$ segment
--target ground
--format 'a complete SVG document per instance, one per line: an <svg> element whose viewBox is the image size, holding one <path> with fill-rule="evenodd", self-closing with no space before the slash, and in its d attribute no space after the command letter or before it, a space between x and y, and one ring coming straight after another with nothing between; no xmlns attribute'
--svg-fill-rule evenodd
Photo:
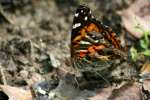
<svg viewBox="0 0 150 100"><path fill-rule="evenodd" d="M95 16L105 24L111 27L116 32L118 36L122 36L123 32L127 33L123 40L126 39L128 40L129 47L135 43L131 43L138 40L133 37L122 27L122 23L121 16L117 14L117 10L118 11L125 9L132 4L133 0L130 1L126 0L111 0L113 1L108 0L102 1L104 0L82 0L84 1L76 0L62 0L64 1L58 0L19 0L21 1L14 0L10 1L0 0L0 7L0 61L1 75L0 84L3 84L18 87L29 87L34 84L41 82L45 80L52 80L50 79L58 80L58 78L68 72L72 73L73 71L72 67L70 60L70 40L72 23L75 11L78 5L83 4L83 3L89 6L92 10Z"/></svg>

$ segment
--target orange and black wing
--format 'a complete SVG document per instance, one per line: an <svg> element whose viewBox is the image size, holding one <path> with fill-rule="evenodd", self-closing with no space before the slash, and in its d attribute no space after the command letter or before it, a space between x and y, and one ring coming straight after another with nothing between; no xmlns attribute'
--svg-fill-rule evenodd
<svg viewBox="0 0 150 100"><path fill-rule="evenodd" d="M119 39L117 39L116 34L108 27L104 25L99 21L94 18L94 16L92 16L91 11L88 7L84 6L80 5L82 6L79 6L74 16L73 24L72 28L71 37L71 53L73 53L76 49L76 52L79 52L80 56L83 56L87 54L88 53L95 52L102 49L107 48L107 46L113 46L115 48L120 49L121 47ZM108 43L104 43L107 42L109 42L109 45L104 45Z"/></svg>

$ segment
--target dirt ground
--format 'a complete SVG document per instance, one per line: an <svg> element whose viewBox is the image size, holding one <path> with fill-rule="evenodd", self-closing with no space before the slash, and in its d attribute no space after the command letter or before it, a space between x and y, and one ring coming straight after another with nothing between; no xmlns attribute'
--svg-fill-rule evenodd
<svg viewBox="0 0 150 100"><path fill-rule="evenodd" d="M58 80L59 77L65 73L70 72L73 70L71 66L70 59L70 39L71 33L70 35L72 25L73 17L76 9L79 5L84 3L88 5L92 10L95 16L99 19L105 24L111 27L116 32L118 36L122 36L122 32L126 32L122 26L122 21L120 15L117 14L117 11L127 8L134 0L129 1L127 0L82 0L84 1L76 0L18 0L0 0L0 7L0 63L1 73L0 84L6 84L11 86L22 87L29 87L35 83L39 83L45 80L49 80L54 79ZM134 43L137 39L133 37L129 34L124 37L129 40L127 43L129 47ZM58 67L59 71L56 70Z"/></svg>

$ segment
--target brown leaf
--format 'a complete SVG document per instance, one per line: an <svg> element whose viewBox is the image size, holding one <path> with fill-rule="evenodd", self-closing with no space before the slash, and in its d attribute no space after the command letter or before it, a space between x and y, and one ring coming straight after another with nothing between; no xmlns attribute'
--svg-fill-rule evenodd
<svg viewBox="0 0 150 100"><path fill-rule="evenodd" d="M9 85L0 85L0 91L4 92L9 98L9 100L33 100L33 98L30 90L25 90L21 88L8 86Z"/></svg>
<svg viewBox="0 0 150 100"><path fill-rule="evenodd" d="M143 89L149 92L150 94L150 80L147 80L143 81Z"/></svg>
<svg viewBox="0 0 150 100"><path fill-rule="evenodd" d="M142 95L144 96L142 96L144 100L149 100L150 96L150 80L144 80L142 84Z"/></svg>
<svg viewBox="0 0 150 100"><path fill-rule="evenodd" d="M142 80L149 79L150 79L150 62L146 62L142 67L140 70L140 75L142 79Z"/></svg>
<svg viewBox="0 0 150 100"><path fill-rule="evenodd" d="M120 88L118 89L113 90L112 94L109 98L109 100L141 100L141 96L140 85L137 83L133 83L135 84L126 84Z"/></svg>
<svg viewBox="0 0 150 100"><path fill-rule="evenodd" d="M141 28L145 30L146 31L150 31L150 27L149 29L150 25L149 21L150 19L150 2L149 4L148 0L136 0L134 4L133 4L127 9L121 12L120 13L122 17L123 25L132 35L138 38L141 38L139 37L143 36L143 32L141 32L134 27L138 24L139 24Z"/></svg>
<svg viewBox="0 0 150 100"><path fill-rule="evenodd" d="M89 99L92 100L108 100L108 99L112 92L112 87L107 87L109 88L104 88L97 92L96 96L95 96Z"/></svg>

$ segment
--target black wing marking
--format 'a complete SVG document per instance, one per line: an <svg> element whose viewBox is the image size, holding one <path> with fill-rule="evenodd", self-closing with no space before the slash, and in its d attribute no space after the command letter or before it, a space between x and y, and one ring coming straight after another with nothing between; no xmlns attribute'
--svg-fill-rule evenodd
<svg viewBox="0 0 150 100"><path fill-rule="evenodd" d="M78 35L80 34L78 33L81 28L82 28L89 23L90 23L90 20L94 18L91 13L91 12L90 8L86 7L87 6L80 5L77 9L75 14L74 17L72 28L72 33L71 40L77 36Z"/></svg>

